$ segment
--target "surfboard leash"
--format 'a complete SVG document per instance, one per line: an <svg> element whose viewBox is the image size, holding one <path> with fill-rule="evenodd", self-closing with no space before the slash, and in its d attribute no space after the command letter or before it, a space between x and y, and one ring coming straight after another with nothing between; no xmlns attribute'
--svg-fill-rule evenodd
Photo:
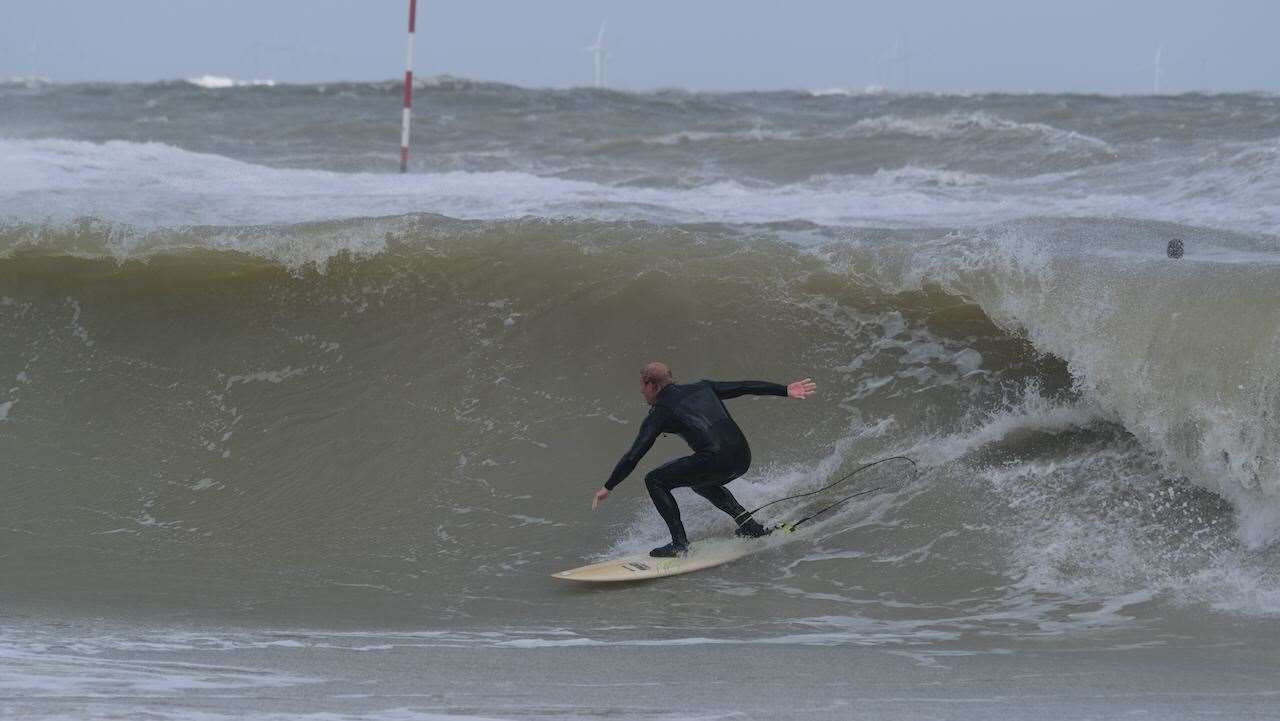
<svg viewBox="0 0 1280 721"><path fill-rule="evenodd" d="M780 502L812 496L835 487L847 481L863 471L890 461L901 460L908 462L912 466L913 476L918 474L918 466L914 460L906 456L891 456L867 463L855 469L839 479L816 490L777 499L752 510L738 515L734 520L740 527L745 520L741 520L744 516L749 519L758 511ZM795 522L778 524L776 528L788 533L794 532L798 526L834 508L847 501L882 490L888 486L881 486L860 491L840 499Z"/></svg>
<svg viewBox="0 0 1280 721"><path fill-rule="evenodd" d="M845 497L795 522L778 524L774 527L787 533L793 533L798 526L824 513L849 500L883 490L886 486L880 486L864 490Z"/></svg>

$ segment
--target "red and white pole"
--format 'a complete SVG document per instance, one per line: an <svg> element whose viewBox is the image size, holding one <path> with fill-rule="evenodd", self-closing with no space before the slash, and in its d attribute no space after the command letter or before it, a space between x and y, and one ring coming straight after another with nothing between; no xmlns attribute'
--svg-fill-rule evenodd
<svg viewBox="0 0 1280 721"><path fill-rule="evenodd" d="M400 172L404 174L407 170L409 147L412 100L412 63L416 14L416 0L409 0L408 46L404 86L404 95L400 159Z"/></svg>

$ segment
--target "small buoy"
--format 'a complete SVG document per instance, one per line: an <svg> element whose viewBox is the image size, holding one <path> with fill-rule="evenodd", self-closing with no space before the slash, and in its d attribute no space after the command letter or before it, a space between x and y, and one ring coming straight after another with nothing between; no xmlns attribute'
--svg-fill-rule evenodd
<svg viewBox="0 0 1280 721"><path fill-rule="evenodd" d="M1170 240L1167 247L1167 254L1169 258L1176 259L1183 258L1184 250L1183 240L1175 238Z"/></svg>

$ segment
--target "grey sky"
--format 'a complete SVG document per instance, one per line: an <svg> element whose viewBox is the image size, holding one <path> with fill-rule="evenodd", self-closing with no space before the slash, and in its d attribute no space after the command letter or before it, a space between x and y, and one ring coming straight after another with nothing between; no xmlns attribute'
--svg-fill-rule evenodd
<svg viewBox="0 0 1280 721"><path fill-rule="evenodd" d="M1155 49L1163 43L1166 90L1280 90L1280 3L1273 0L1168 1L1138 0L923 0L873 3L826 0L632 0L420 0L415 72L419 75L447 74L533 86L589 85L593 77L591 56L584 51L604 18L609 21L610 86L634 89L679 86L693 89L860 88L877 82L902 87L902 67L891 70L882 61L901 35L908 41L912 89L937 91L1024 90L1125 93L1151 91ZM211 75L241 78L267 77L283 82L390 79L403 73L407 0L32 0L4 0L0 14L0 77L42 75L57 81L93 80L138 81Z"/></svg>

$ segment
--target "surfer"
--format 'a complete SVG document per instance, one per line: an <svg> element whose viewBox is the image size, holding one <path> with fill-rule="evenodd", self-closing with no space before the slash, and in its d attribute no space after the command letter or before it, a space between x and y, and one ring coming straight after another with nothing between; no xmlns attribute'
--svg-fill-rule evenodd
<svg viewBox="0 0 1280 721"><path fill-rule="evenodd" d="M690 384L675 384L667 364L652 361L641 370L641 392L651 408L632 446L616 465L609 479L595 494L592 505L593 511L628 476L662 433L676 433L687 442L694 454L670 461L646 474L645 481L652 501L670 530L672 542L649 551L652 557L673 557L688 552L688 541L672 489L686 486L734 518L738 525L736 536L759 537L770 533L744 509L724 486L747 471L751 462L750 450L742 431L730 416L722 401L744 395L775 395L803 399L816 391L816 384L808 378L785 385L761 381L720 382L705 380Z"/></svg>

